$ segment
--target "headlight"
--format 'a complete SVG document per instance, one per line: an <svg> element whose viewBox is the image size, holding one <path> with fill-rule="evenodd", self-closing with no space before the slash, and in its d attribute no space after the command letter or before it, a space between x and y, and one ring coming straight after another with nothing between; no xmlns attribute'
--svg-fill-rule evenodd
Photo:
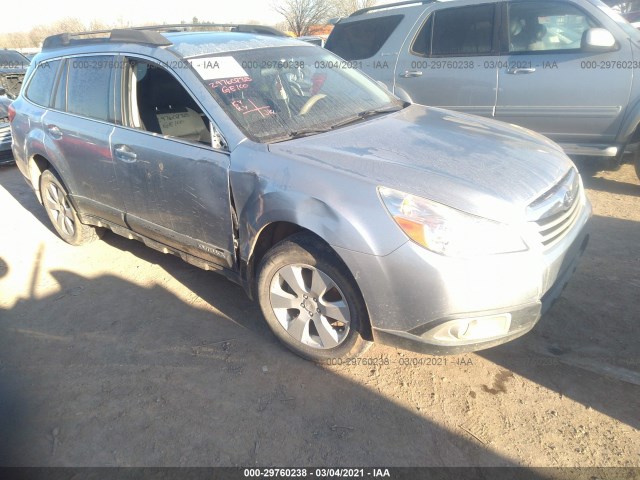
<svg viewBox="0 0 640 480"><path fill-rule="evenodd" d="M438 254L455 257L467 257L524 251L527 247L518 232L510 226L472 215L420 197L384 187L379 187L379 194L385 206L397 224L411 240Z"/></svg>

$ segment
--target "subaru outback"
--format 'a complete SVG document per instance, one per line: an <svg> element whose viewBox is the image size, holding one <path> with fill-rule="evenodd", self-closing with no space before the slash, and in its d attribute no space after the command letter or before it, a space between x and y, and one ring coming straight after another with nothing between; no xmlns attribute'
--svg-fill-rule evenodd
<svg viewBox="0 0 640 480"><path fill-rule="evenodd" d="M45 209L59 236L75 246L95 240L107 229L207 270L216 271L244 287L249 297L257 300L271 330L285 345L303 357L314 360L357 355L374 340L412 350L441 354L477 350L505 342L527 333L560 294L588 241L587 225L591 210L578 171L557 144L533 132L492 120L403 102L358 71L331 67L341 60L326 50L295 39L241 32L168 32L147 27L90 35L61 35L48 38L29 69L20 95L9 109L16 163Z"/></svg>

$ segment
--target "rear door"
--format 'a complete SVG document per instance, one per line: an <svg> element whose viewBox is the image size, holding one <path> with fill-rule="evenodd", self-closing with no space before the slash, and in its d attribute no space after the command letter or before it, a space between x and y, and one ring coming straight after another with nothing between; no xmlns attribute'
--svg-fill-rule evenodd
<svg viewBox="0 0 640 480"><path fill-rule="evenodd" d="M116 177L110 146L110 137L114 129L114 98L113 81L115 56L108 55L74 57L64 60L55 88L52 103L43 118L43 128L45 132L45 144L54 164L67 185L80 212L123 225L124 204Z"/></svg>
<svg viewBox="0 0 640 480"><path fill-rule="evenodd" d="M235 262L228 177L229 167L229 154L220 143L213 146L210 131L211 122L202 107L176 75L158 64L144 59L131 57L124 60L120 77L123 111L122 125L116 128L111 138L111 147L126 209L126 220L131 229L145 236L198 257L230 268Z"/></svg>
<svg viewBox="0 0 640 480"><path fill-rule="evenodd" d="M437 9L427 11L425 17L409 35L400 53L395 69L395 85L394 92L402 98L408 98L417 103L486 116L493 116L496 99L497 77L497 65L499 57L499 9L495 3L447 8L445 4L439 5Z"/></svg>
<svg viewBox="0 0 640 480"><path fill-rule="evenodd" d="M499 86L496 118L538 131L561 143L600 140L605 143L614 142L629 98L633 71L633 56L628 39L618 39L619 48L615 51L603 53L586 52L581 49L581 41L585 31L593 27L601 27L600 23L580 5L567 1L515 1L505 4L507 20L508 52L499 71Z"/></svg>

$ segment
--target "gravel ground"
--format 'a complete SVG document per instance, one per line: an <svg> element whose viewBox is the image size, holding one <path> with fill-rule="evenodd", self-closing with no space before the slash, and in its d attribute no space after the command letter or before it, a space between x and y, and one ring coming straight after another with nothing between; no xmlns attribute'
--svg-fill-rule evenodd
<svg viewBox="0 0 640 480"><path fill-rule="evenodd" d="M241 289L220 277L112 234L86 247L69 247L53 233L45 213L15 167L0 168L0 203L3 207L0 246L0 465L86 466L640 466L640 346L638 328L640 313L640 185L631 166L625 164L620 171L599 174L585 179L594 208L591 242L575 275L561 299L533 331L517 341L475 354L433 358L375 344L359 365L326 366L303 361L283 348L269 332L256 305L248 300Z"/></svg>

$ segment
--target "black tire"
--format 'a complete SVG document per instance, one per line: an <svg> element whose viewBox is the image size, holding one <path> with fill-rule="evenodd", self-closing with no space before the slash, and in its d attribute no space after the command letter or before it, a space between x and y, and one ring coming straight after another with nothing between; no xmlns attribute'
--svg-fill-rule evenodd
<svg viewBox="0 0 640 480"><path fill-rule="evenodd" d="M640 146L636 151L634 155L634 161L635 171L638 178L639 180L640 178Z"/></svg>
<svg viewBox="0 0 640 480"><path fill-rule="evenodd" d="M68 197L68 193L63 183L54 171L50 170L45 170L42 174L40 180L40 190L44 206L48 216L54 228L60 237L66 242L72 245L77 246L89 243L98 239L102 236L103 230L92 226L82 224L79 219L76 211Z"/></svg>
<svg viewBox="0 0 640 480"><path fill-rule="evenodd" d="M364 352L372 343L362 337L363 327L368 325L368 316L364 301L350 272L333 251L320 241L307 234L297 234L280 242L267 252L260 265L256 282L257 298L267 323L277 338L291 350L302 357L314 361L324 361L334 358L354 357ZM284 277L299 271L298 278L304 281L288 283ZM303 342L294 335L295 326L306 324L297 331L304 331ZM291 307L273 308L280 301L292 303ZM326 290L315 288L319 285L329 286Z"/></svg>

